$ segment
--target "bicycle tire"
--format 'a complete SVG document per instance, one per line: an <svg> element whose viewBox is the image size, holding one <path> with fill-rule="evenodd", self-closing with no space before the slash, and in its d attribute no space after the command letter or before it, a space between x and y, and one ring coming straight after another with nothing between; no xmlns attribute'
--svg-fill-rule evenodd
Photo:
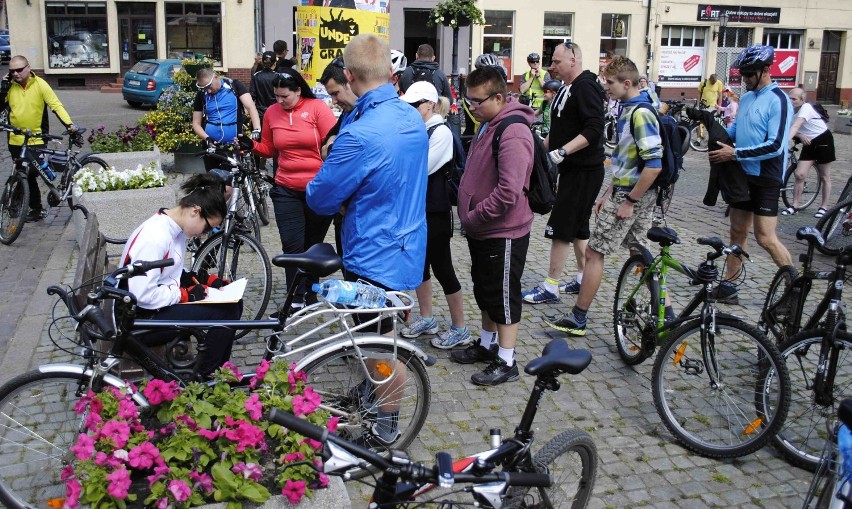
<svg viewBox="0 0 852 509"><path fill-rule="evenodd" d="M827 211L825 215L817 221L816 227L823 237L824 241L823 245L816 244L817 250L823 254L833 256L840 254L843 250L852 247L852 220L848 225L844 225L847 219L847 215L852 211L852 199L838 203Z"/></svg>
<svg viewBox="0 0 852 509"><path fill-rule="evenodd" d="M617 120L610 120L605 122L604 129L604 143L608 149L614 149L617 143Z"/></svg>
<svg viewBox="0 0 852 509"><path fill-rule="evenodd" d="M250 183L246 180L242 186L239 200L236 211L236 215L239 219L234 218L244 231L250 231L251 236L260 243L262 242L261 236L260 223L257 216L256 207L252 207L249 199L250 193L253 198L253 191Z"/></svg>
<svg viewBox="0 0 852 509"><path fill-rule="evenodd" d="M79 161L79 166L72 169L70 164L64 173L61 181L62 189L67 190L73 186L73 178L79 170L85 167L90 167L98 171L105 171L111 168L108 163L99 157L92 155L88 155ZM73 208L73 190L68 195L67 200L66 200L69 207Z"/></svg>
<svg viewBox="0 0 852 509"><path fill-rule="evenodd" d="M807 173L799 203L797 210L802 210L807 208L815 201L821 190L822 183L819 170L815 167L810 169ZM781 190L782 201L786 207L793 207L793 202L795 183L795 165L791 165L787 172L784 184Z"/></svg>
<svg viewBox="0 0 852 509"><path fill-rule="evenodd" d="M258 218L263 226L266 226L270 224L268 202L267 203L269 185L258 176L252 176L253 184L252 186L255 205L257 210Z"/></svg>
<svg viewBox="0 0 852 509"><path fill-rule="evenodd" d="M700 123L693 126L690 130L690 141L689 139L690 148L699 152L707 152L709 148L709 128L703 128Z"/></svg>
<svg viewBox="0 0 852 509"><path fill-rule="evenodd" d="M620 357L628 365L638 365L654 354L643 346L643 338L645 331L656 329L656 314L659 290L650 277L629 303L626 298L638 284L646 269L644 260L641 255L632 255L624 264L619 275L615 291L613 306L613 321L616 346Z"/></svg>
<svg viewBox="0 0 852 509"><path fill-rule="evenodd" d="M410 351L396 348L397 360L406 366L408 375L404 387L398 419L398 428L401 434L390 446L384 446L366 437L371 436L368 429L375 420L375 414L365 407L362 396L356 396L354 391L366 381L359 354L350 343L343 343L340 349L330 352L302 368L308 378L308 382L322 398L321 407L332 409L332 415L339 416L338 434L354 441L358 441L384 455L389 452L389 448L404 449L410 445L423 427L430 407L431 387L427 371L419 358ZM393 353L393 345L374 344L359 346L361 352L373 352L384 357ZM377 470L357 468L349 472L353 479L363 477ZM379 392L371 387L364 395L370 403L382 404L374 398Z"/></svg>
<svg viewBox="0 0 852 509"><path fill-rule="evenodd" d="M61 472L67 463L70 447L74 444L83 424L84 417L74 413L74 406L81 398L77 388L88 386L89 376L78 372L43 372L34 370L14 378L0 388L0 501L8 508L45 507L48 499L65 499L65 482L60 479Z"/></svg>
<svg viewBox="0 0 852 509"><path fill-rule="evenodd" d="M789 417L774 438L773 443L789 463L813 472L819 462L825 439L824 433L826 416L837 414L837 403L847 397L852 397L852 338L852 334L840 331L835 341L840 343L840 348L834 387L834 401L830 406L818 404L813 395L813 378L816 372L820 347L825 331L821 329L809 329L792 337L781 347L781 356L785 362L791 378L791 401Z"/></svg>
<svg viewBox="0 0 852 509"><path fill-rule="evenodd" d="M220 251L224 236L224 232L218 232L206 240L198 250L192 265L192 271L205 270L209 273L231 281L244 277L249 279L243 299L243 316L256 320L262 318L266 311L272 290L272 275L270 261L264 249L253 237L237 232L232 233L225 254L224 263L220 264ZM235 338L241 338L250 332L249 330L238 330ZM253 254L246 256L244 251L247 247Z"/></svg>
<svg viewBox="0 0 852 509"><path fill-rule="evenodd" d="M532 460L536 473L550 473L553 477L553 485L549 488L510 487L504 500L504 507L530 509L561 508L582 509L586 507L591 497L596 478L598 455L593 439L588 433L580 430L567 430L556 436L545 444L534 456Z"/></svg>
<svg viewBox="0 0 852 509"><path fill-rule="evenodd" d="M784 422L790 403L790 379L776 346L754 326L735 318L716 315L716 335L723 331L725 336L716 338L705 350L700 336L702 326L709 327L701 318L690 321L672 332L672 337L660 351L655 361L652 377L652 389L655 406L664 424L685 448L709 458L732 458L747 455L763 447L775 434ZM712 370L716 376L713 383L707 375Z"/></svg>
<svg viewBox="0 0 852 509"><path fill-rule="evenodd" d="M791 323L793 310L792 305L793 297L787 293L794 280L798 275L798 271L792 266L785 266L778 269L769 287L760 317L759 326L768 337L770 333L779 347L786 341L796 325Z"/></svg>
<svg viewBox="0 0 852 509"><path fill-rule="evenodd" d="M0 201L0 244L10 245L18 238L25 224L29 206L29 198L30 192L27 180L22 174L14 170L6 181Z"/></svg>

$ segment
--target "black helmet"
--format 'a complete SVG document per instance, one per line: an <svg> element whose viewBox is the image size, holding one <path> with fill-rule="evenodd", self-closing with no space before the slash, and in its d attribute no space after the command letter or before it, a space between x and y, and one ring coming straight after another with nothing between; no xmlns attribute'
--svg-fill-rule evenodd
<svg viewBox="0 0 852 509"><path fill-rule="evenodd" d="M539 54L537 53L530 53L527 58L527 62L529 63L536 62L540 62L541 58Z"/></svg>
<svg viewBox="0 0 852 509"><path fill-rule="evenodd" d="M552 79L546 82L543 86L543 90L549 90L553 92L557 92L562 85L562 83L560 80Z"/></svg>
<svg viewBox="0 0 852 509"><path fill-rule="evenodd" d="M754 45L744 49L730 66L737 68L741 71L758 71L770 65L774 62L774 47L766 45Z"/></svg>

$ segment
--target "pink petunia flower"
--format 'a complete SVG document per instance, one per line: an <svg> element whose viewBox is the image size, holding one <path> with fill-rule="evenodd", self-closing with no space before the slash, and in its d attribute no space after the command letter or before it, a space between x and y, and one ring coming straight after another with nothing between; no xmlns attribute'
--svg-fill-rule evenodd
<svg viewBox="0 0 852 509"><path fill-rule="evenodd" d="M285 455L284 460L284 462L289 463L297 461L301 461L305 459L305 458L304 454L299 451L297 451Z"/></svg>
<svg viewBox="0 0 852 509"><path fill-rule="evenodd" d="M216 431L208 430L204 428L198 428L197 433L204 438L211 441L217 439L223 433L220 431Z"/></svg>
<svg viewBox="0 0 852 509"><path fill-rule="evenodd" d="M99 414L90 412L86 416L84 423L84 428L93 431L97 432L100 427L103 423L103 420Z"/></svg>
<svg viewBox="0 0 852 509"><path fill-rule="evenodd" d="M308 438L304 438L301 443L304 443L308 445L313 449L317 451L323 450L322 449L322 443L318 441Z"/></svg>
<svg viewBox="0 0 852 509"><path fill-rule="evenodd" d="M293 398L293 413L298 416L308 415L316 410L321 401L320 395L313 391L313 387L307 387L305 390L303 395L298 395Z"/></svg>
<svg viewBox="0 0 852 509"><path fill-rule="evenodd" d="M229 361L224 363L221 367L225 370L230 372L238 381L242 379L243 375L236 365L235 365Z"/></svg>
<svg viewBox="0 0 852 509"><path fill-rule="evenodd" d="M168 489L172 494L177 502L183 502L187 500L191 496L191 492L190 488L185 481L181 480L171 480L168 485Z"/></svg>
<svg viewBox="0 0 852 509"><path fill-rule="evenodd" d="M115 447L120 449L125 446L130 436L130 429L127 423L123 421L117 421L113 420L104 424L99 435L99 438L106 438L111 440Z"/></svg>
<svg viewBox="0 0 852 509"><path fill-rule="evenodd" d="M71 478L66 481L66 499L62 508L73 509L79 507L79 498L82 492L82 486L76 478Z"/></svg>
<svg viewBox="0 0 852 509"><path fill-rule="evenodd" d="M299 503L305 494L306 485L305 481L301 480L296 481L286 480L285 486L282 490L282 495L286 497L291 504L295 505Z"/></svg>
<svg viewBox="0 0 852 509"><path fill-rule="evenodd" d="M149 488L159 481L167 474L171 472L170 468L164 465L160 465L154 468L154 474L147 477L149 484Z"/></svg>
<svg viewBox="0 0 852 509"><path fill-rule="evenodd" d="M182 414L175 417L175 421L183 422L189 429L193 431L197 430L198 426L196 422L186 414Z"/></svg>
<svg viewBox="0 0 852 509"><path fill-rule="evenodd" d="M71 447L71 451L74 453L78 460L85 460L91 458L95 451L94 448L94 440L88 434L79 434L77 442L74 446Z"/></svg>
<svg viewBox="0 0 852 509"><path fill-rule="evenodd" d="M62 469L60 478L63 482L70 478L74 476L74 469L73 465L69 464Z"/></svg>
<svg viewBox="0 0 852 509"><path fill-rule="evenodd" d="M249 447L259 447L261 443L265 442L264 432L255 426L245 421L236 421L237 428L225 431L224 436L230 440L237 443L237 451L242 452Z"/></svg>
<svg viewBox="0 0 852 509"><path fill-rule="evenodd" d="M179 395L180 391L179 387L176 381L167 382L155 379L148 382L142 394L147 398L150 404L154 405L158 405L164 402L172 401L174 399Z"/></svg>
<svg viewBox="0 0 852 509"><path fill-rule="evenodd" d="M250 463L238 462L231 470L236 474L242 474L246 479L250 479L256 482L260 481L263 475L262 468L258 465L254 463Z"/></svg>
<svg viewBox="0 0 852 509"><path fill-rule="evenodd" d="M157 509L169 509L171 505L168 497L163 497L157 501L156 506Z"/></svg>
<svg viewBox="0 0 852 509"><path fill-rule="evenodd" d="M160 453L157 447L150 442L146 441L131 449L129 453L129 464L132 468L147 470L153 467L157 458L160 457Z"/></svg>
<svg viewBox="0 0 852 509"><path fill-rule="evenodd" d="M89 402L94 398L95 394L94 392L90 390L77 401L74 406L74 411L79 415L81 415L87 411L89 406Z"/></svg>
<svg viewBox="0 0 852 509"><path fill-rule="evenodd" d="M329 479L326 474L325 474L321 472L319 474L318 472L319 487L321 488L325 488L327 487L329 483Z"/></svg>
<svg viewBox="0 0 852 509"><path fill-rule="evenodd" d="M262 404L259 400L259 394L253 394L245 401L245 408L248 413L250 418L255 421L259 420L262 416L262 412L263 408Z"/></svg>
<svg viewBox="0 0 852 509"><path fill-rule="evenodd" d="M110 483L107 490L110 496L116 499L123 500L127 497L129 489L131 485L130 474L123 466L109 474L106 478Z"/></svg>
<svg viewBox="0 0 852 509"><path fill-rule="evenodd" d="M206 492L206 493L210 493L214 490L212 477L205 473L201 473L194 471L189 473L189 478L195 483L194 488L200 488Z"/></svg>
<svg viewBox="0 0 852 509"><path fill-rule="evenodd" d="M256 375L251 381L249 385L250 389L256 389L264 379L270 367L270 363L266 359L262 359L260 364L256 370Z"/></svg>
<svg viewBox="0 0 852 509"><path fill-rule="evenodd" d="M117 414L119 418L127 420L135 420L138 416L138 410L135 404L131 401L127 399L122 399L124 400L119 401L119 406Z"/></svg>
<svg viewBox="0 0 852 509"><path fill-rule="evenodd" d="M340 419L338 416L334 416L329 419L329 421L326 426L328 430L332 432L336 432L337 431Z"/></svg>

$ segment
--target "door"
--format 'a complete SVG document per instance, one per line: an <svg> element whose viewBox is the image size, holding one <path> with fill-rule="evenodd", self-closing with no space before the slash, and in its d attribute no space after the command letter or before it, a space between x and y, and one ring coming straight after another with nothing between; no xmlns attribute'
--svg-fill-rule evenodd
<svg viewBox="0 0 852 509"><path fill-rule="evenodd" d="M117 2L120 43L120 68L122 74L126 72L137 62L144 59L152 59L157 57L156 42L156 31L155 3L129 3Z"/></svg>
<svg viewBox="0 0 852 509"><path fill-rule="evenodd" d="M837 87L837 75L839 66L840 54L840 43L843 32L831 31L824 31L820 59L820 63L816 99L820 101L828 102L836 104L839 100L839 90Z"/></svg>

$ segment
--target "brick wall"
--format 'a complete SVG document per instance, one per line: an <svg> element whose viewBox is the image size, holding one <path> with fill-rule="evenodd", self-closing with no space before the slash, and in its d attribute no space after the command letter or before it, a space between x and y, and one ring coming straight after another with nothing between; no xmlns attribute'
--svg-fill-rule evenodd
<svg viewBox="0 0 852 509"><path fill-rule="evenodd" d="M229 77L241 81L244 85L248 86L251 78L250 68L232 68L225 74Z"/></svg>
<svg viewBox="0 0 852 509"><path fill-rule="evenodd" d="M53 88L78 89L91 89L96 90L110 83L114 83L122 75L118 74L87 74L45 75L42 69L32 69L36 74L44 79Z"/></svg>

